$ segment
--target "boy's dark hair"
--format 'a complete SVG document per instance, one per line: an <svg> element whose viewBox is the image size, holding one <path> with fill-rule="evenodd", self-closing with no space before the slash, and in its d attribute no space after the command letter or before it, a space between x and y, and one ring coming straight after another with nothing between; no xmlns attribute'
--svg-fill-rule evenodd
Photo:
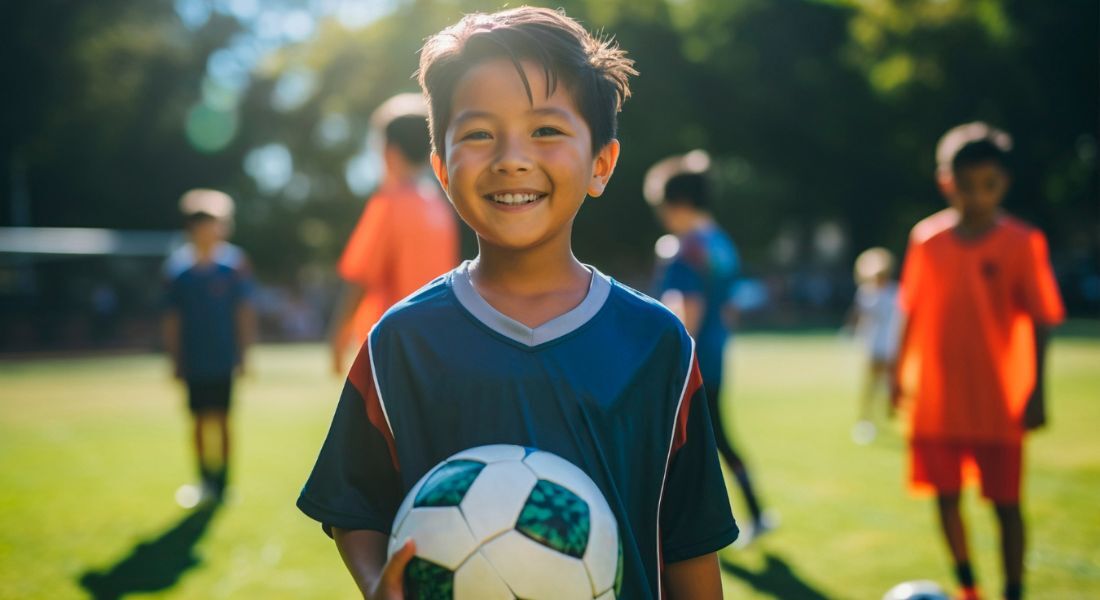
<svg viewBox="0 0 1100 600"><path fill-rule="evenodd" d="M958 174L964 168L987 162L994 162L1000 165L1004 170L1010 170L1008 153L989 140L983 139L966 144L957 152L951 162L952 173Z"/></svg>
<svg viewBox="0 0 1100 600"><path fill-rule="evenodd" d="M995 162L1005 169L1010 169L1009 154L1012 148L1012 137L1007 133L982 122L973 122L954 127L943 135L937 145L936 153L937 169L944 174L953 174L968 166L990 161Z"/></svg>
<svg viewBox="0 0 1100 600"><path fill-rule="evenodd" d="M705 150L695 149L685 154L671 156L657 162L648 169L643 180L643 197L652 206L657 207L663 204L692 206L699 209L707 209L712 195L712 182L709 175L711 164L711 158Z"/></svg>
<svg viewBox="0 0 1100 600"><path fill-rule="evenodd" d="M203 212L193 212L184 215L184 228L189 230L198 225L212 221L217 221L218 217L206 212Z"/></svg>
<svg viewBox="0 0 1100 600"><path fill-rule="evenodd" d="M390 120L385 126L384 135L387 144L391 144L398 149L405 159L414 164L425 163L430 153L430 144L426 118L422 115L400 115Z"/></svg>
<svg viewBox="0 0 1100 600"><path fill-rule="evenodd" d="M571 93L577 108L591 131L593 152L597 151L616 137L617 114L630 94L628 76L637 74L632 61L612 40L594 36L560 10L524 6L491 14L477 13L467 15L458 22L428 39L421 51L417 77L429 105L429 123L432 147L440 157L445 158L444 136L451 117L452 95L458 82L469 69L489 58L507 58L513 63L532 101L531 86L520 63L525 60L532 61L543 69L547 82L547 94L552 94L560 80Z"/></svg>
<svg viewBox="0 0 1100 600"><path fill-rule="evenodd" d="M710 184L707 177L704 173L682 172L676 174L669 178L665 185L662 203L669 205L685 205L700 209L705 209L709 206L710 192Z"/></svg>

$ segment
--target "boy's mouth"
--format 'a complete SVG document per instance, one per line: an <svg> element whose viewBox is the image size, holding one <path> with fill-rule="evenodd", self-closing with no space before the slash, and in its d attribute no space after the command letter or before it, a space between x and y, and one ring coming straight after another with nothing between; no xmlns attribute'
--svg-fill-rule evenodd
<svg viewBox="0 0 1100 600"><path fill-rule="evenodd" d="M488 200L497 204L508 206L520 206L530 204L547 196L545 193L533 192L502 192L500 193L491 193L483 196Z"/></svg>

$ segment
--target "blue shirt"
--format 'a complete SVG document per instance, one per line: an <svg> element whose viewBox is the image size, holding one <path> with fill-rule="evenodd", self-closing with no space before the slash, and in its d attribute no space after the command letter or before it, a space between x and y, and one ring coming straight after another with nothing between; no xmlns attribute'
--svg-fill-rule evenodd
<svg viewBox="0 0 1100 600"><path fill-rule="evenodd" d="M729 332L724 322L722 314L723 309L731 299L740 269L740 259L735 246L729 236L716 225L710 224L678 237L679 247L676 253L658 268L658 297L671 290L677 290L685 296L696 295L704 302L704 310L697 334L699 363L704 380L709 387L716 387L721 380L724 350Z"/></svg>
<svg viewBox="0 0 1100 600"><path fill-rule="evenodd" d="M326 525L349 529L368 529L388 533L400 501L424 473L455 452L475 446L500 443L539 448L557 454L582 468L598 485L619 521L623 559L623 598L659 598L662 565L719 550L738 537L717 458L701 377L693 355L693 342L674 315L655 301L593 270L590 291L578 307L532 330L493 309L471 286L466 262L392 308L373 329L350 374L316 464L298 500L299 509Z"/></svg>
<svg viewBox="0 0 1100 600"><path fill-rule="evenodd" d="M164 268L167 289L165 302L168 309L178 312L180 322L180 365L183 378L190 381L201 381L230 377L240 360L237 334L237 310L240 304L250 298L252 286L247 259L241 248L222 242L214 252L211 261L203 263L197 262L192 244L186 244L172 253L166 261Z"/></svg>

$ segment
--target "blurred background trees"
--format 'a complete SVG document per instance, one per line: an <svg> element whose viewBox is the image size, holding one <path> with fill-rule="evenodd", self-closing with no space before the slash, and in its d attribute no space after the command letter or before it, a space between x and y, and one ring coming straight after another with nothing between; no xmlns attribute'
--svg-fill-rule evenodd
<svg viewBox="0 0 1100 600"><path fill-rule="evenodd" d="M817 305L829 316L848 302L849 261L863 248L880 244L901 253L911 224L943 206L932 181L934 146L941 132L958 123L981 118L1006 128L1016 137L1016 182L1006 207L1046 230L1067 301L1078 315L1100 313L1100 208L1097 191L1099 5L1088 0L1045 3L1019 0L564 0L555 3L590 27L612 33L635 59L641 74L621 117L622 160L607 195L589 203L577 219L577 254L625 281L645 286L658 228L641 197L641 177L652 161L699 146L714 155L722 196L714 212L739 243L751 275L769 283L773 293ZM377 178L378 163L367 122L374 107L396 92L417 90L411 77L423 39L467 11L499 9L499 3L474 0L107 0L92 3L55 1L14 4L0 26L5 93L0 98L0 226L53 226L161 230L178 228L177 198L189 187L223 188L238 200L237 241L251 253L261 281L284 290L324 289L332 277L332 265ZM27 263L0 255L0 298L5 307L25 306L11 299L47 293L86 295L107 267L79 267L79 261L35 263L33 293L25 284ZM143 266L123 273L149 304L156 291L155 270Z"/></svg>

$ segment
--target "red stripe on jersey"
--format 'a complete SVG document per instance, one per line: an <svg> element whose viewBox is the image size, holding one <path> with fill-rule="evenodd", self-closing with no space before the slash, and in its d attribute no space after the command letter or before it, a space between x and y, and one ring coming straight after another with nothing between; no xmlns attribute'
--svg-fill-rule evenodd
<svg viewBox="0 0 1100 600"><path fill-rule="evenodd" d="M364 400L368 418L373 427L382 435L386 442L394 468L399 471L400 467L397 455L394 438L383 409L374 381L369 351L369 339L359 353L348 375L348 379Z"/></svg>
<svg viewBox="0 0 1100 600"><path fill-rule="evenodd" d="M692 400L696 393L702 388L703 382L698 364L697 356L693 352L691 370L677 417L675 432L672 447L672 454L676 453L687 441L687 430Z"/></svg>

